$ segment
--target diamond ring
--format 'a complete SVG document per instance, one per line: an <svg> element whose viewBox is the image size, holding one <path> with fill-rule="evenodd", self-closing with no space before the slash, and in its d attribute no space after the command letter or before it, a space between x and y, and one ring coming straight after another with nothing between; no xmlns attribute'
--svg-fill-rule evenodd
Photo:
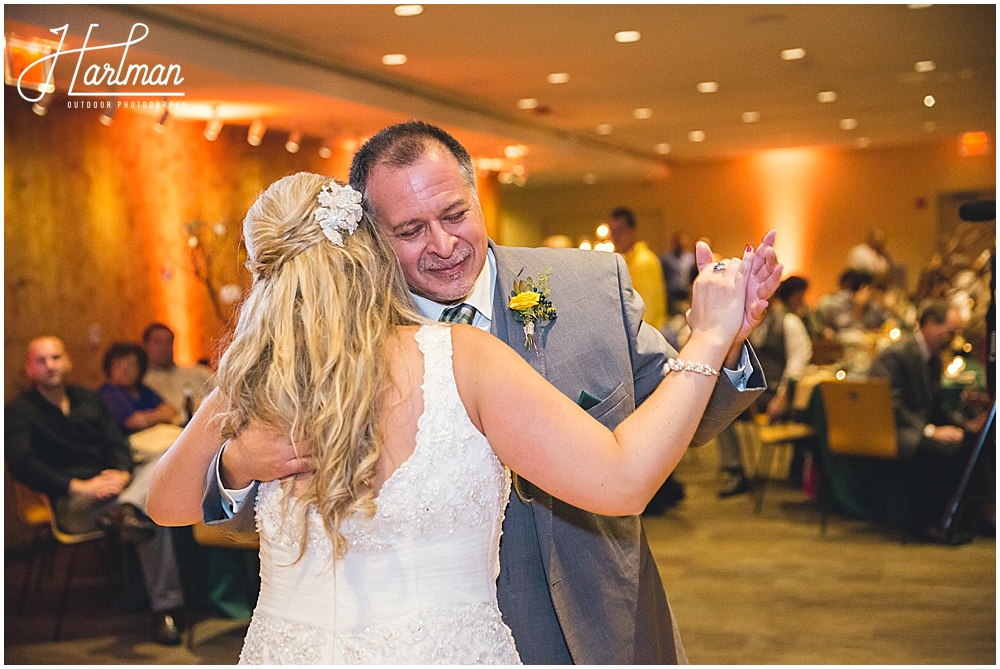
<svg viewBox="0 0 1000 669"><path fill-rule="evenodd" d="M726 263L721 261L716 263L715 263L712 268L714 272L720 272L724 271L726 267Z"/></svg>

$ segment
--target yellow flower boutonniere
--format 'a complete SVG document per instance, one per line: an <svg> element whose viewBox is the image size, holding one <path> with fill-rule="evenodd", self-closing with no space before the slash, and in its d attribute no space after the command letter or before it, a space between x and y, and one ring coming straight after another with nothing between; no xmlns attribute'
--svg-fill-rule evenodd
<svg viewBox="0 0 1000 669"><path fill-rule="evenodd" d="M514 313L514 318L524 326L525 340L525 351L533 347L537 353L538 349L534 336L535 323L548 321L556 319L556 310L548 298L549 293L548 280L551 272L551 267L541 274L536 283L531 277L518 281L514 281L509 303L509 307Z"/></svg>

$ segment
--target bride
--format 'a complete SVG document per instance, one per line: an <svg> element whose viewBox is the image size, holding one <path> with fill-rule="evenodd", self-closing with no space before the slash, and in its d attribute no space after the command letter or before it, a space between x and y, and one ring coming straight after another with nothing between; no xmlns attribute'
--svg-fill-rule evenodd
<svg viewBox="0 0 1000 669"><path fill-rule="evenodd" d="M260 485L256 505L261 561L261 591L240 659L241 663L501 663L520 663L513 640L497 606L498 544L513 471L569 504L604 515L638 514L680 460L711 395L719 368L742 323L749 257L707 267L694 283L689 340L658 389L612 433L548 383L503 342L474 327L429 324L413 309L393 250L360 207L361 195L337 180L301 172L273 183L249 210L243 225L253 284L218 372L219 388L204 402L183 434L159 462L148 498L149 516L160 525L187 525L201 519L202 483L221 440L235 436L254 419L277 427L308 451L316 466L311 474Z"/></svg>

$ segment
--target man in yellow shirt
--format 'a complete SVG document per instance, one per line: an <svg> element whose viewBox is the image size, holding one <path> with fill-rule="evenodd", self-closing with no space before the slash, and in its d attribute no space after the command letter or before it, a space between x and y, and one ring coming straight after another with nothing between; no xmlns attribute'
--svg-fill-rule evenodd
<svg viewBox="0 0 1000 669"><path fill-rule="evenodd" d="M635 214L628 208L618 207L609 214L607 221L610 237L615 246L615 251L624 256L635 290L645 302L644 321L658 330L662 330L667 318L667 302L665 286L660 260L650 249L646 243L637 238Z"/></svg>

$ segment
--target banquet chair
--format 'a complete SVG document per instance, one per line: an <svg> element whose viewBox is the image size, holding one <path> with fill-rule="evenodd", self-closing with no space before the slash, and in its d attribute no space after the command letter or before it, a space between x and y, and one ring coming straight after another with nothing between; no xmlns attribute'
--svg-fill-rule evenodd
<svg viewBox="0 0 1000 669"><path fill-rule="evenodd" d="M764 496L777 449L781 447L792 447L798 442L812 437L816 434L813 427L805 423L793 422L766 424L766 415L760 413L751 420L741 420L733 423L739 433L741 442L748 445L751 451L756 454L753 472L753 488L755 497L754 514L759 514L762 508Z"/></svg>
<svg viewBox="0 0 1000 669"><path fill-rule="evenodd" d="M872 488L882 489L880 476L898 459L898 448L891 390L888 378L868 378L859 380L825 381L818 384L825 423L825 445L829 456L828 465L822 472L823 479L821 533L825 533L832 504L840 481L834 480L835 474L829 464L839 462L857 464L868 477L861 480ZM873 494L884 490L872 490Z"/></svg>
<svg viewBox="0 0 1000 669"><path fill-rule="evenodd" d="M36 528L36 535L33 543L18 609L19 613L24 613L32 583L36 584L36 590L40 590L46 578L46 561L48 565L49 578L53 576L56 556L48 551L46 529L58 546L69 546L69 554L62 588L58 603L53 637L56 641L60 640L67 602L74 578L80 546L88 543L94 546L99 561L107 572L109 584L113 586L114 580L107 554L102 549L102 541L108 537L105 531L97 530L76 534L64 532L57 525L49 497L14 480L15 498L18 514L24 522Z"/></svg>

